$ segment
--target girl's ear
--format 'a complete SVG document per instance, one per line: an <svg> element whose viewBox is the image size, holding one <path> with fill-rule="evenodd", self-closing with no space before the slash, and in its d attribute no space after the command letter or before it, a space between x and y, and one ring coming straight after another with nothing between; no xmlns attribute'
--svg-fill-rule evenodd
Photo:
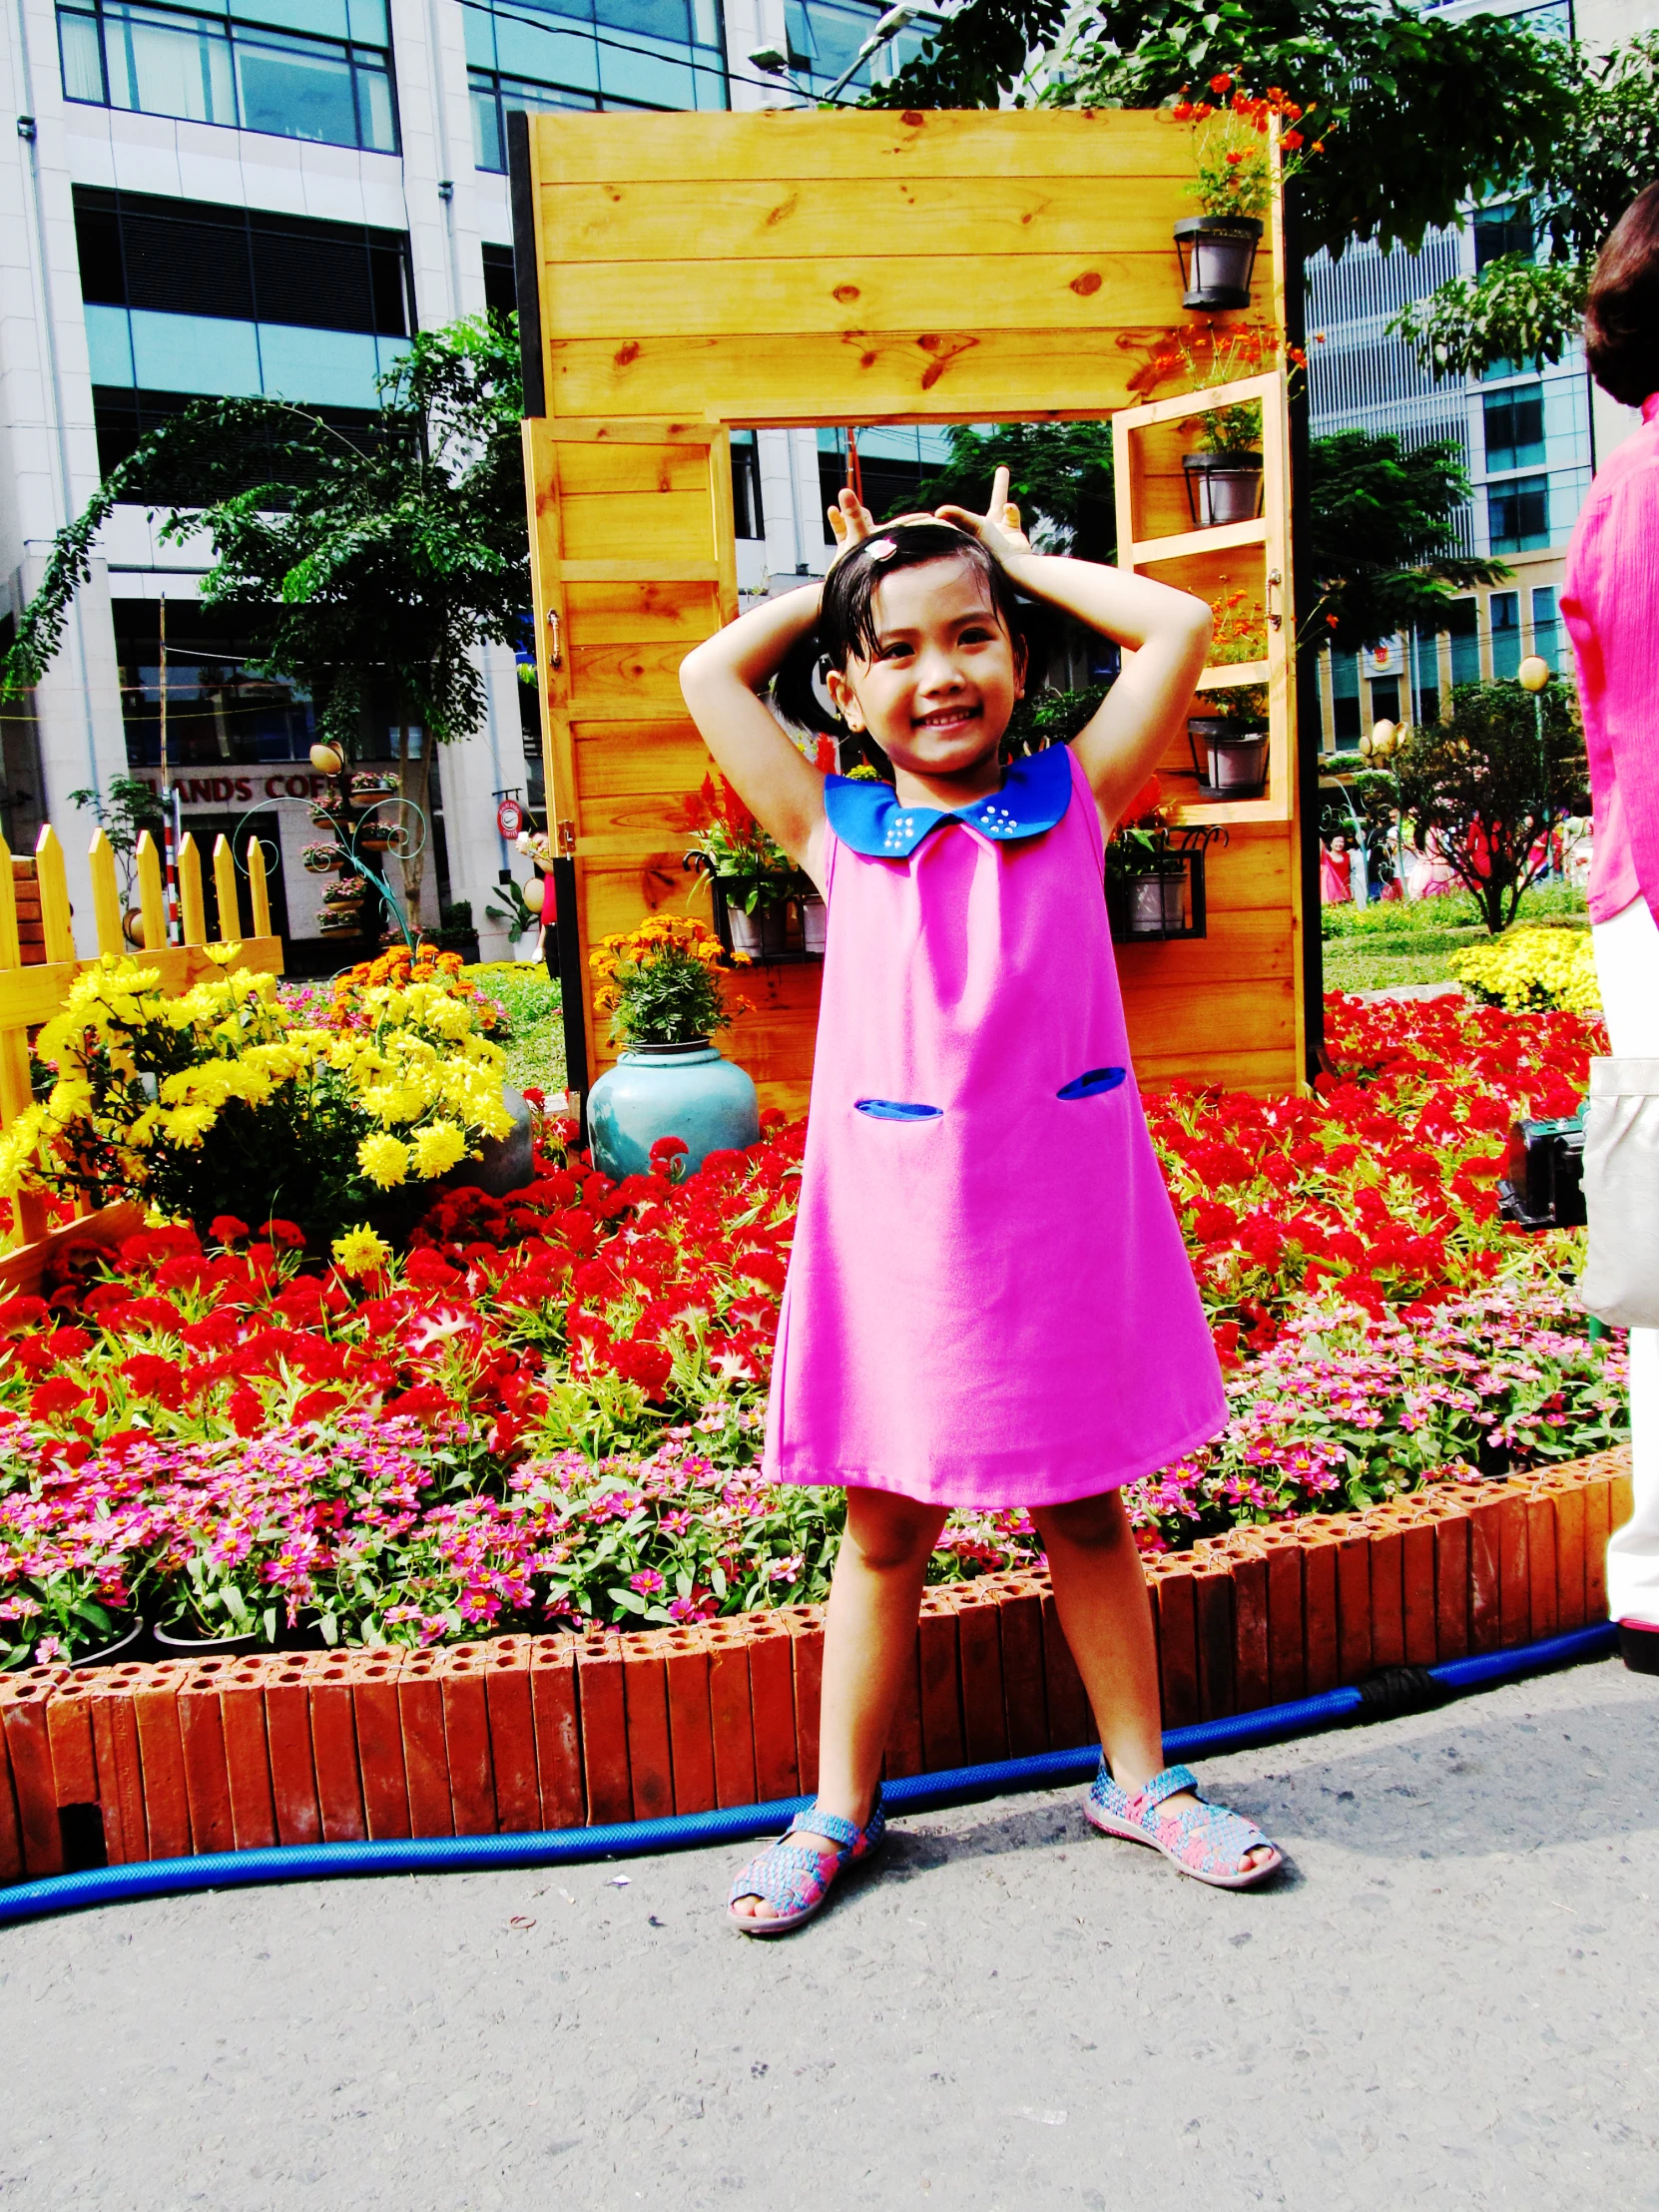
<svg viewBox="0 0 1659 2212"><path fill-rule="evenodd" d="M831 667L825 674L824 683L833 705L848 729L856 733L862 733L866 726L855 692L843 673Z"/></svg>

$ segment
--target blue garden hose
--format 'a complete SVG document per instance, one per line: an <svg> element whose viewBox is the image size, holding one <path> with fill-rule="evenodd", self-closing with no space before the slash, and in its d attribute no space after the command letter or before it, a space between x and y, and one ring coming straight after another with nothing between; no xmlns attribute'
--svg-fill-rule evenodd
<svg viewBox="0 0 1659 2212"><path fill-rule="evenodd" d="M810 1800L796 1799L657 1819L545 1832L298 1845L143 1862L52 1877L0 1890L0 1926L101 1904L339 1876L497 1870L581 1863L777 1835ZM1398 1672L1406 1693L1396 1705L1352 1687L1166 1733L1163 1750L1172 1763L1310 1734L1372 1710L1378 1716L1611 1653L1618 1642L1616 1625L1603 1623L1514 1649ZM887 1781L881 1794L889 1814L913 1814L1024 1789L1051 1787L1092 1778L1099 1761L1098 1745Z"/></svg>

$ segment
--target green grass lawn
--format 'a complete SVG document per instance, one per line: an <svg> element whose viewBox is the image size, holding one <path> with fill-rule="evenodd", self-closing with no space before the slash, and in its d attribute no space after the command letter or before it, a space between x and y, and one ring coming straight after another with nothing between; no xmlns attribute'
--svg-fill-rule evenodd
<svg viewBox="0 0 1659 2212"><path fill-rule="evenodd" d="M1405 984L1454 980L1447 965L1451 952L1485 940L1487 933L1471 898L1458 893L1418 903L1376 904L1364 909L1342 906L1321 908L1326 988L1353 992ZM1588 925L1582 893L1564 886L1540 886L1524 895L1516 924Z"/></svg>
<svg viewBox="0 0 1659 2212"><path fill-rule="evenodd" d="M504 1007L512 1029L506 1046L508 1082L521 1089L529 1085L550 1094L564 1089L567 1081L559 993L541 963L492 963L468 969L483 993Z"/></svg>

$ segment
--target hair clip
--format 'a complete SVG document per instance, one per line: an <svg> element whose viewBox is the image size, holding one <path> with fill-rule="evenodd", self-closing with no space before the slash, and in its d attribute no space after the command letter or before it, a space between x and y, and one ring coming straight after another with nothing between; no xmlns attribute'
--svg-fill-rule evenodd
<svg viewBox="0 0 1659 2212"><path fill-rule="evenodd" d="M897 549L895 542L890 538L880 538L865 542L863 549L867 558L873 561L883 561L893 556Z"/></svg>

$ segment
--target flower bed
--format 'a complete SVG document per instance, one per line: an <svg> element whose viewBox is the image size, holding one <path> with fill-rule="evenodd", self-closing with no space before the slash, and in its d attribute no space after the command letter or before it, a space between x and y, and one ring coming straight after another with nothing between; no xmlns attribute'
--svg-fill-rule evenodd
<svg viewBox="0 0 1659 2212"><path fill-rule="evenodd" d="M696 1621L821 1597L839 1530L837 1494L768 1488L754 1470L804 1131L773 1119L761 1143L676 1185L670 1144L656 1173L616 1186L589 1171L562 1124L545 1132L535 1182L509 1200L452 1192L427 1213L402 1261L366 1229L336 1239L331 1267L308 1264L283 1224L147 1229L110 1258L81 1253L48 1299L0 1303L0 1634L10 1666L91 1650L140 1613L190 1632L416 1646L506 1628ZM1596 1032L1582 1016L1429 1005L1367 1007L1337 997L1329 1010L1335 1076L1313 1098L1267 1101L1182 1087L1148 1104L1227 1373L1232 1421L1217 1445L1128 1493L1143 1545L1160 1553L1232 1527L1377 1500L1453 1470L1538 1466L1604 1447L1623 1421L1623 1339L1593 1339L1569 1292L1582 1241L1573 1231L1526 1239L1499 1221L1491 1186L1510 1115L1576 1105ZM1024 1514L955 1514L933 1564L934 1581L959 1581L1038 1557Z"/></svg>

